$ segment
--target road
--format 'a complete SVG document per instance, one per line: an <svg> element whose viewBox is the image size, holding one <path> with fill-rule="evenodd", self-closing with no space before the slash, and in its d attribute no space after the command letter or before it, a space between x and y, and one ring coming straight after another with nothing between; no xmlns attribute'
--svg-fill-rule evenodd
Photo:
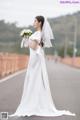
<svg viewBox="0 0 80 120"><path fill-rule="evenodd" d="M62 110L63 109L69 110L74 113L76 113L76 116L69 116L65 115L57 117L45 117L35 116L35 115L28 117L10 118L7 120L80 120L80 69L74 68L67 65L65 65L61 63L56 63L52 60L48 60L46 59L47 68L49 77L49 81L51 90L51 95L52 93L53 100L57 108ZM14 113L16 109L19 104L22 93L24 81L26 70L26 68L24 71L17 75L12 77L5 81L0 83L0 112L6 111L10 114Z"/></svg>

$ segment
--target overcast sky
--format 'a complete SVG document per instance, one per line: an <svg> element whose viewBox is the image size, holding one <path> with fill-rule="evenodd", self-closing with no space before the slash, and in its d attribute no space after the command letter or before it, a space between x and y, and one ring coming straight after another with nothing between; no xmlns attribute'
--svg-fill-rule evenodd
<svg viewBox="0 0 80 120"><path fill-rule="evenodd" d="M26 26L33 23L34 17L37 15L44 15L46 17L55 17L67 14L69 14L67 13L71 14L80 10L80 4L61 4L59 1L61 0L0 0L0 20L3 19L5 19L6 22L17 22L18 24L18 26L23 26L27 25Z"/></svg>

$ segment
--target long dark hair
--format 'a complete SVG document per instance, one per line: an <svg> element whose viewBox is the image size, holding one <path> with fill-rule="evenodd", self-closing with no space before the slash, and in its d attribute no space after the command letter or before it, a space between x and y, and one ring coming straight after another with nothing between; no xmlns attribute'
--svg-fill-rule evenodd
<svg viewBox="0 0 80 120"><path fill-rule="evenodd" d="M41 22L41 29L42 29L44 22L44 17L42 16L36 16L35 18L39 21L37 22Z"/></svg>
<svg viewBox="0 0 80 120"><path fill-rule="evenodd" d="M44 19L45 20L43 16L36 16L35 18L39 21L37 22L41 22L41 31L44 23ZM39 44L40 45L43 47L44 45L42 38Z"/></svg>

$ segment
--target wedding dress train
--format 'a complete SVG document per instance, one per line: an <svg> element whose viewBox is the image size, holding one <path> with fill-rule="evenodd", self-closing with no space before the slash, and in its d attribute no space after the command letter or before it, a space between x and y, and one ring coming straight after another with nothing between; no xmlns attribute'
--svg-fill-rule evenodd
<svg viewBox="0 0 80 120"><path fill-rule="evenodd" d="M16 116L29 116L33 115L44 116L55 116L68 115L75 116L75 113L73 113L67 110L57 110L54 103L53 102L50 89L48 75L46 67L45 56L43 48L39 46L37 50L33 50L32 48L28 48L30 49L30 54L29 61L27 69L24 83L24 87L22 96L21 101L15 113L8 116L11 116L9 117ZM36 34L35 37L36 39Z"/></svg>

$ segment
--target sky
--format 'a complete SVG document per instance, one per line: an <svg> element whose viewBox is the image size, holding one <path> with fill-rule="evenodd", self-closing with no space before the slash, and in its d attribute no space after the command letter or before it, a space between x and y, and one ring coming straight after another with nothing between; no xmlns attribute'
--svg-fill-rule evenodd
<svg viewBox="0 0 80 120"><path fill-rule="evenodd" d="M64 15L69 14L71 14L75 12L80 11L80 3L78 4L66 4L68 3L62 4L61 5L60 0L0 0L0 20L4 19L7 22L12 22L10 23L16 22L18 26L25 26L32 25L35 17L37 15L42 15L47 18L53 18ZM65 1L67 0L63 0Z"/></svg>

